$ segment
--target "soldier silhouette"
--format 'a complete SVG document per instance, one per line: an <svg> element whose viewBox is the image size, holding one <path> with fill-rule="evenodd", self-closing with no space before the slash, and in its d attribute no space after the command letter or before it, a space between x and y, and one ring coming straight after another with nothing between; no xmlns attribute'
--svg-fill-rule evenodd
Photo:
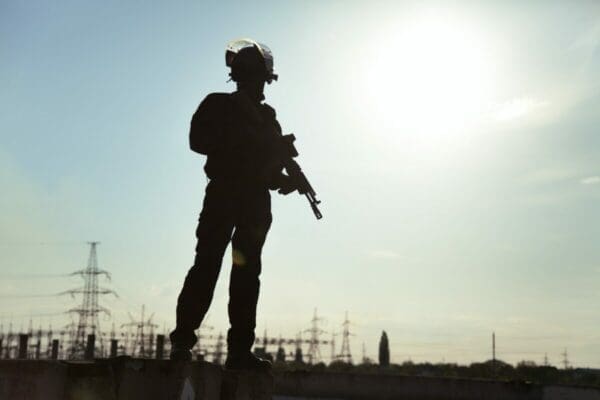
<svg viewBox="0 0 600 400"><path fill-rule="evenodd" d="M255 339L256 309L259 292L262 248L272 220L269 190L279 189L280 194L289 194L298 188L296 182L282 172L283 165L277 151L281 141L282 133L273 108L264 103L264 85L278 79L273 70L273 57L268 47L248 39L230 42L226 51L226 65L231 68L230 77L238 85L234 93L211 93L203 100L192 118L189 137L191 150L207 156L204 169L209 181L206 187L203 205L196 231L197 242L194 262L186 277L178 299L176 314L176 328L170 335L172 346L170 358L174 360L191 360L191 349L198 339L193 332L198 329L210 305L226 248L231 240L233 264L230 278L228 311L230 326L227 336L228 352L225 367L229 369L268 369L271 362L258 358L250 352Z"/></svg>

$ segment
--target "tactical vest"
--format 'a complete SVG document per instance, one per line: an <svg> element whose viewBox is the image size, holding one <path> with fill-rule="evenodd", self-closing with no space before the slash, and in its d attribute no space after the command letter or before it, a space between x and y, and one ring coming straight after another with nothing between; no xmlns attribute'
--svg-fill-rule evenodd
<svg viewBox="0 0 600 400"><path fill-rule="evenodd" d="M282 136L281 128L276 118L275 110L267 104L255 104L242 92L233 93L214 93L207 95L193 115L189 136L190 146L193 151L208 156L204 168L209 179L230 179L262 184L273 188L274 181L283 168L277 157L278 138Z"/></svg>

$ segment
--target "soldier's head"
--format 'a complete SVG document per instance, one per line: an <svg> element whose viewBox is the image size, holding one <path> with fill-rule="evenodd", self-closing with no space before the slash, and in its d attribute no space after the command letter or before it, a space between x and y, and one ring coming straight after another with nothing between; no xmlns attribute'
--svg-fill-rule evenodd
<svg viewBox="0 0 600 400"><path fill-rule="evenodd" d="M243 89L258 90L262 94L265 82L269 84L278 77L273 70L273 59L272 54L267 46L258 43L249 39L241 39L229 43L226 52L226 65L231 68L230 76L232 80L236 82L239 88Z"/></svg>

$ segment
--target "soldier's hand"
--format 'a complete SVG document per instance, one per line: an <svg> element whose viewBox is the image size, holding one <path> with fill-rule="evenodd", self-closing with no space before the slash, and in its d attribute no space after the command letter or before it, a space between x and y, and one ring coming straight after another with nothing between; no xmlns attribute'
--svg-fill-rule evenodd
<svg viewBox="0 0 600 400"><path fill-rule="evenodd" d="M296 185L293 179L286 175L282 174L280 177L279 182L279 188L278 193L281 194L286 195L296 190Z"/></svg>

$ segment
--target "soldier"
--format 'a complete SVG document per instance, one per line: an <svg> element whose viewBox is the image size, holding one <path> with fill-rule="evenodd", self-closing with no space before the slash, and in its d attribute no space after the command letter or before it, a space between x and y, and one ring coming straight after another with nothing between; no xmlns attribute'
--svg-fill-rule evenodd
<svg viewBox="0 0 600 400"><path fill-rule="evenodd" d="M268 47L250 40L241 40L230 43L226 52L226 65L231 68L230 78L237 83L237 91L230 93L211 93L203 100L192 118L190 133L190 147L194 151L207 156L204 169L209 180L196 232L197 242L195 260L185 279L176 308L176 328L170 335L172 346L170 358L174 360L191 360L190 350L197 341L194 331L198 329L210 305L226 247L232 242L233 265L230 277L228 310L230 325L227 336L228 354L225 366L230 369L268 369L271 363L255 356L250 352L255 339L256 309L259 291L259 275L261 271L261 251L272 220L269 188L283 194L291 193L297 186L290 177L282 173L283 164L276 154L282 134L273 108L263 102L264 85L278 79L273 70L273 57Z"/></svg>

